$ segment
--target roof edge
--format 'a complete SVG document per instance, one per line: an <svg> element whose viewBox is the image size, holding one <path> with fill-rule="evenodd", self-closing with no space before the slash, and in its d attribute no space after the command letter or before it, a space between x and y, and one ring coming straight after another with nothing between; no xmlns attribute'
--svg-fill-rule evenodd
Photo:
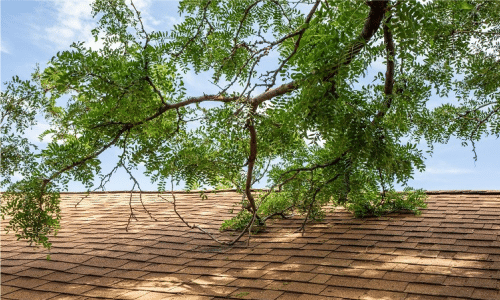
<svg viewBox="0 0 500 300"><path fill-rule="evenodd" d="M161 192L157 191L105 191L94 191L88 192L84 191L76 192L60 192L60 194L88 194L86 193L93 194L119 194L124 193L128 194L132 193L153 194L159 194L157 193L166 194L172 194L170 193L179 194L189 194L210 193L231 192L235 192L238 190L234 189L221 189L219 190L193 190L187 191L183 190L177 191L165 191ZM270 189L250 189L253 191L267 191Z"/></svg>
<svg viewBox="0 0 500 300"><path fill-rule="evenodd" d="M430 195L443 194L481 194L496 195L500 195L500 190L435 190L433 191L425 191L426 193Z"/></svg>
<svg viewBox="0 0 500 300"><path fill-rule="evenodd" d="M428 195L451 194L467 194L496 195L500 195L500 190L433 190L429 191L425 191ZM223 189L219 190L202 190L180 191L173 191L174 194L188 194L211 193L232 192L236 192L236 189ZM131 191L97 191L93 191L88 194L118 194L125 193L129 194ZM133 193L154 194L158 194L158 191L132 191L132 194ZM88 192L62 192L59 194L85 194ZM268 191L268 189L252 189L252 191ZM165 191L161 194L168 194L172 193L172 191Z"/></svg>

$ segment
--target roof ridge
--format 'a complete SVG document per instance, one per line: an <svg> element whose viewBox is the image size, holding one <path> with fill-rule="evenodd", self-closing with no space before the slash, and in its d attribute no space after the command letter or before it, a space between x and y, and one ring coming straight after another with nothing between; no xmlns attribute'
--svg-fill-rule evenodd
<svg viewBox="0 0 500 300"><path fill-rule="evenodd" d="M500 195L500 190L431 190L429 191L425 191L427 195L446 194L479 194ZM223 189L219 190L207 190L175 191L172 193L178 194L185 194L208 193L233 192L236 192L236 189ZM89 192L91 194L113 194L130 193L131 191L92 191L94 192ZM152 194L163 193L168 194L172 192L170 191L158 192L160 191L142 191L143 194ZM69 192L61 192L61 194L84 194L88 192L82 191L73 192L67 191ZM251 189L254 191L268 191L268 189ZM133 193L140 193L140 191L132 191Z"/></svg>

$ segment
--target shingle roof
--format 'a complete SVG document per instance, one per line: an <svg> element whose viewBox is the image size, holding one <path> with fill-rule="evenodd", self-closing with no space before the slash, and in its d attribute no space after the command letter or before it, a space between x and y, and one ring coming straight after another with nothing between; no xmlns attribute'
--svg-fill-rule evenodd
<svg viewBox="0 0 500 300"><path fill-rule="evenodd" d="M1 260L2 299L153 299L326 299L500 299L500 196L498 192L430 192L428 207L420 216L394 214L383 218L355 219L343 209L334 208L323 222L309 224L304 235L295 232L302 222L299 218L272 221L265 232L252 236L249 246L245 241L231 248L221 247L200 232L187 228L175 215L171 206L154 193L143 194L144 205L158 221L154 221L143 211L137 193L132 198L133 211L139 221L131 220L128 233L125 228L129 220L129 193L108 193L92 194L75 207L82 194L62 194L62 227L57 237L52 238L51 261L46 260L47 250L31 248L2 231ZM229 209L237 208L240 196L233 192L207 194L208 199L201 201L198 194L176 193L178 210L187 221L199 224L216 234L222 220L230 217ZM231 238L230 233L224 233L221 238Z"/></svg>

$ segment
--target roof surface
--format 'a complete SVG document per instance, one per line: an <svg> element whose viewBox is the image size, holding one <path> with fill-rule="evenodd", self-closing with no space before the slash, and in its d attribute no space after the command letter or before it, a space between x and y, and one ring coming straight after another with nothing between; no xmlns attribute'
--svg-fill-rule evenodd
<svg viewBox="0 0 500 300"><path fill-rule="evenodd" d="M138 299L300 299L500 299L500 193L436 193L429 195L428 208L419 216L404 214L380 218L355 219L343 209L336 208L328 214L324 222L309 224L304 235L295 232L302 222L299 218L272 221L265 232L252 236L248 246L247 239L231 248L222 247L197 230L186 227L173 211L173 206L153 193L143 194L144 205L157 220L153 221L143 209L138 194L134 194L131 202L137 221L132 218L128 230L130 193L108 193L92 194L74 207L84 194L62 194L62 230L52 239L51 260L46 259L47 251L42 248L35 249L1 230L1 299ZM217 230L223 220L231 216L230 209L238 210L239 195L233 192L207 193L208 199L202 201L198 194L175 194L178 212L190 223L197 224L223 239L231 237L229 233L220 234ZM171 201L172 195L162 195Z"/></svg>

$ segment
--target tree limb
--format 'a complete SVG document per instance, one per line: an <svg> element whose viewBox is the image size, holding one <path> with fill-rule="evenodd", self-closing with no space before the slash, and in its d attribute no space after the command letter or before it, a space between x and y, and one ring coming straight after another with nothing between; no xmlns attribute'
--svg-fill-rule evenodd
<svg viewBox="0 0 500 300"><path fill-rule="evenodd" d="M254 120L253 115L257 109L257 105L253 105L247 124L248 129L250 136L250 153L248 158L247 167L247 175L245 189L246 196L249 202L250 207L255 215L257 210L254 198L251 192L252 181L253 177L253 171L257 155L257 138Z"/></svg>
<svg viewBox="0 0 500 300"><path fill-rule="evenodd" d="M384 92L386 99L384 104L384 108L380 110L376 115L372 121L372 124L379 122L385 115L391 107L393 99L394 77L395 62L394 61L395 53L395 49L392 32L390 30L387 24L390 22L391 16L387 18L387 19L383 26L384 36L384 42L386 45L386 68L385 79Z"/></svg>

